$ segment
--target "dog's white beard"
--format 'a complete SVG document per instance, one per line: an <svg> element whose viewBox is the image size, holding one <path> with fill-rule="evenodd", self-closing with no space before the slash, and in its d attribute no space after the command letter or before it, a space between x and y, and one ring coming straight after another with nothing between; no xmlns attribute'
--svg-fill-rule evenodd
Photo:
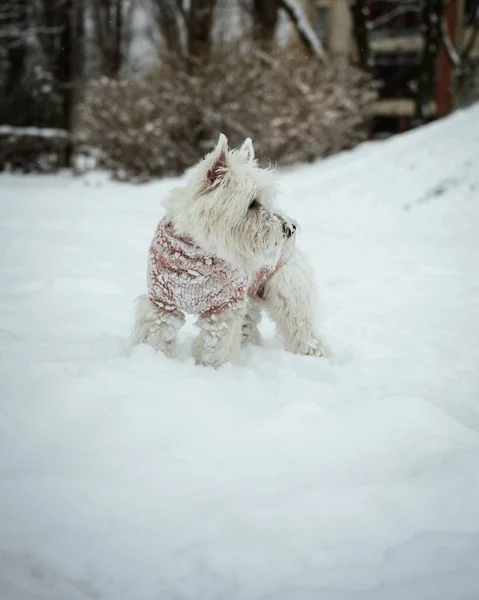
<svg viewBox="0 0 479 600"><path fill-rule="evenodd" d="M260 218L251 216L234 225L228 233L223 237L223 247L228 254L231 262L246 270L254 271L259 269L266 263L270 263L278 259L284 242L281 222L275 216L264 213Z"/></svg>

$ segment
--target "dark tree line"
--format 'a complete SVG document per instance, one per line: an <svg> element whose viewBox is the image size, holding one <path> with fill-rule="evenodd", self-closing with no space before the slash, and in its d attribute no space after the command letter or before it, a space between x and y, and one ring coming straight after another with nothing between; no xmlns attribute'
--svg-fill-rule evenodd
<svg viewBox="0 0 479 600"><path fill-rule="evenodd" d="M128 53L131 45L134 11L140 9L146 14L152 31L152 53L155 60L168 64L185 77L203 77L213 62L226 62L226 56L221 52L235 51L228 41L232 32L231 24L237 16L241 16L240 41L264 60L278 52L278 26L281 14L289 22L297 41L295 46L306 62L309 57L325 65L329 61L303 9L307 4L296 0L0 0L0 123L16 127L51 127L71 132L75 131L77 108L91 80L103 75L112 80L128 77ZM368 73L372 67L371 33L408 11L415 12L420 20L423 43L419 74L415 81L416 91L416 115L419 123L431 118L430 108L435 98L436 73L439 55L446 53L457 74L456 81L467 80L469 57L479 32L479 0L466 0L466 24L470 26L460 48L448 28L445 16L456 0L407 0L391 3L391 10L372 18L369 10L370 0L349 0L357 49L357 64ZM192 111L188 118L188 125L195 133L194 145L201 147L207 134L205 124Z"/></svg>
<svg viewBox="0 0 479 600"><path fill-rule="evenodd" d="M90 22L94 24L94 35L102 72L113 75L120 70L123 35L123 0L0 0L0 42L2 59L0 70L0 118L2 122L17 125L31 125L55 127L70 130L72 126L75 92L85 73L86 30L86 15L91 14Z"/></svg>
<svg viewBox="0 0 479 600"><path fill-rule="evenodd" d="M132 11L135 6L140 6L148 13L160 34L162 45L168 52L184 59L191 73L197 63L207 61L212 49L214 24L220 10L218 0L143 0L139 3L128 0L0 0L0 122L16 125L51 126L71 131L74 119L74 107L77 92L81 91L85 76L102 74L113 78L121 72L131 32ZM285 10L308 51L313 54L321 54L318 40L301 26L303 15L297 13L294 0L254 0L247 6L244 0L239 0L236 5L238 10L248 11L253 21L253 43L268 51L273 50L279 9ZM222 3L223 9L236 3Z"/></svg>
<svg viewBox="0 0 479 600"><path fill-rule="evenodd" d="M132 9L140 4L148 13L161 37L161 45L167 52L184 60L191 72L199 61L207 61L212 49L214 24L226 7L234 6L248 14L252 24L252 43L268 53L274 49L280 10L285 12L308 53L326 59L320 43L310 28L303 26L307 19L301 13L300 4L294 0L238 0L225 3L220 0L143 0L139 3L131 0L0 0L0 122L18 125L53 126L71 130L76 93L87 75L102 73L113 78L121 72L131 32ZM424 40L419 75L416 82L416 113L419 120L426 121L434 94L435 80L439 51L444 47L456 71L459 84L467 77L469 56L479 34L479 0L466 0L466 24L469 32L459 49L452 44L444 17L446 6L455 0L405 0L400 3L392 3L391 11L380 17L381 25L408 11L420 13ZM380 24L370 18L368 0L350 0L350 5L359 66L367 72L371 67L371 33Z"/></svg>

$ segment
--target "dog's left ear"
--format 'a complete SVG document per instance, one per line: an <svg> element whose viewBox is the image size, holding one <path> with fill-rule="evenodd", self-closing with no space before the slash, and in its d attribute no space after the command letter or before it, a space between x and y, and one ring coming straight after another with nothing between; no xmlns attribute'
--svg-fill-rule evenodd
<svg viewBox="0 0 479 600"><path fill-rule="evenodd" d="M207 173L207 179L210 185L214 184L217 181L224 175L228 165L228 147L227 145L228 141L225 135L221 133L216 147L212 154L213 162Z"/></svg>
<svg viewBox="0 0 479 600"><path fill-rule="evenodd" d="M255 157L253 145L251 138L246 138L242 145L240 149L240 151L246 154L248 160L250 161L254 160Z"/></svg>

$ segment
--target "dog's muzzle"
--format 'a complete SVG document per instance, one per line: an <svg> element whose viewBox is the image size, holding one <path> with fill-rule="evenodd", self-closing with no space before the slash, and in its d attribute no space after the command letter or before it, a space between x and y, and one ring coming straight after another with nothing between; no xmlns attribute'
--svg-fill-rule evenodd
<svg viewBox="0 0 479 600"><path fill-rule="evenodd" d="M296 225L292 223L290 224L283 220L282 227L282 229L284 237L288 239L292 237L296 230Z"/></svg>

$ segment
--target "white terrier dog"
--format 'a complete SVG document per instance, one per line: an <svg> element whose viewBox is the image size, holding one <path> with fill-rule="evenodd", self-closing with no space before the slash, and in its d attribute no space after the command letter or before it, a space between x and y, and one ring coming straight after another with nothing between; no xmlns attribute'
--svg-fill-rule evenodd
<svg viewBox="0 0 479 600"><path fill-rule="evenodd" d="M193 169L185 186L172 191L167 201L165 217L160 221L150 248L148 266L148 295L139 297L133 339L133 344L146 343L170 356L174 356L178 329L185 323L185 313L200 315L197 324L201 330L194 344L194 356L197 364L218 367L230 359L240 344L260 343L259 325L262 309L266 310L276 324L287 351L303 355L326 356L325 347L315 333L313 325L313 285L305 257L294 247L296 224L275 209L276 188L269 170L261 169L255 159L252 142L248 137L239 150L228 150L226 137L221 134L216 148Z"/></svg>

